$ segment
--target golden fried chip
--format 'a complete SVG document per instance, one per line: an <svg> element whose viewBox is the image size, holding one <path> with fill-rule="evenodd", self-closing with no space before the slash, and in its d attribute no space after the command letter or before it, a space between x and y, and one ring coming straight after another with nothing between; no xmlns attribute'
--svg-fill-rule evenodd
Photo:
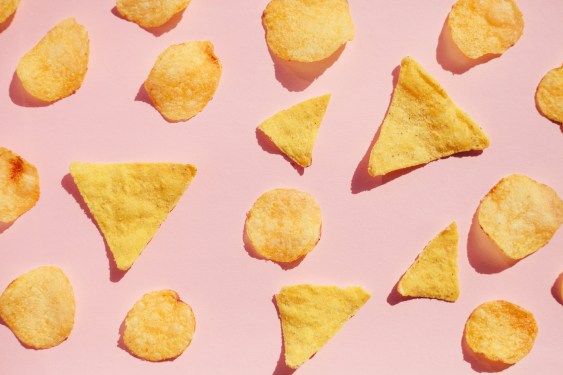
<svg viewBox="0 0 563 375"><path fill-rule="evenodd" d="M171 121L185 121L202 111L213 97L218 86L222 70L221 63L214 53L214 45L208 41L198 41L196 42L188 42L168 47L158 58L145 83L145 88L155 107L165 118Z"/></svg>
<svg viewBox="0 0 563 375"><path fill-rule="evenodd" d="M541 113L550 120L563 124L563 66L553 69L544 76L538 86L536 94L536 103Z"/></svg>
<svg viewBox="0 0 563 375"><path fill-rule="evenodd" d="M160 361L172 359L181 355L190 344L196 328L196 321L191 307L180 300L178 294L172 290L161 290L147 293L139 300L127 314L123 336L124 343L131 353L140 358L151 361Z"/></svg>
<svg viewBox="0 0 563 375"><path fill-rule="evenodd" d="M89 40L87 31L85 27L77 23L75 19L71 18L62 21L53 28L27 53L20 59L16 72L25 90L34 97L46 102L53 102L70 95L80 88L87 72L89 56Z"/></svg>
<svg viewBox="0 0 563 375"><path fill-rule="evenodd" d="M343 45L354 38L354 26L347 0L271 0L264 11L263 22L266 32L266 38L268 45L274 54L284 60L290 61L311 62L322 60L332 55Z"/></svg>
<svg viewBox="0 0 563 375"><path fill-rule="evenodd" d="M439 234L425 247L416 260L407 271L401 279L397 287L397 291L403 296L433 298L452 302L456 301L459 296L458 261L458 235L456 223L454 222Z"/></svg>
<svg viewBox="0 0 563 375"><path fill-rule="evenodd" d="M470 58L475 59L488 54L501 54L516 43L523 34L524 24L522 13L514 0L459 0L453 5L448 18L448 22L454 42L463 54Z"/></svg>
<svg viewBox="0 0 563 375"><path fill-rule="evenodd" d="M0 297L0 316L22 343L29 347L37 349L45 349L58 345L68 338L73 328L75 311L75 301L73 289L67 277L61 269L51 266L43 266L32 270L20 276L11 282Z"/></svg>
<svg viewBox="0 0 563 375"><path fill-rule="evenodd" d="M189 4L191 0L116 0L116 7L120 14L124 16L128 20L133 22L145 28L152 28L160 26L169 21L173 16L186 8Z"/></svg>
<svg viewBox="0 0 563 375"><path fill-rule="evenodd" d="M469 116L457 107L441 86L411 57L407 57L402 60L399 77L387 115L381 127L380 135L371 152L369 163L369 172L372 176L381 175L397 170L426 163L461 152L476 150L482 150L489 146L489 138Z"/></svg>
<svg viewBox="0 0 563 375"><path fill-rule="evenodd" d="M501 179L487 194L481 202L478 211L479 224L484 231L509 258L516 260L521 259L535 252L548 243L563 222L563 203L555 190L548 186L537 182L527 176L515 174Z"/></svg>
<svg viewBox="0 0 563 375"><path fill-rule="evenodd" d="M186 164L164 163L138 163L100 164L75 162L70 165L70 171L82 196L105 238L114 257L117 267L121 270L129 269L156 232L169 213L175 206L197 172L196 166Z"/></svg>
<svg viewBox="0 0 563 375"><path fill-rule="evenodd" d="M370 294L360 287L349 287L345 289L333 286L316 286L303 284L283 287L275 297L280 316L284 341L285 361L290 368L296 369L322 348L366 302L370 298Z"/></svg>
<svg viewBox="0 0 563 375"><path fill-rule="evenodd" d="M4 23L16 10L20 2L20 0L0 0L0 24Z"/></svg>
<svg viewBox="0 0 563 375"><path fill-rule="evenodd" d="M489 360L501 362L507 364L514 364L526 356L532 349L538 330L537 324L532 313L514 304L501 300L484 302L473 311L466 322L465 331L465 339L470 349L474 352L482 355Z"/></svg>
<svg viewBox="0 0 563 375"><path fill-rule="evenodd" d="M258 128L285 154L296 163L303 167L307 167L311 165L312 161L312 153L317 134L328 105L330 98L330 94L319 96L297 104L286 110L280 111L260 124Z"/></svg>
<svg viewBox="0 0 563 375"><path fill-rule="evenodd" d="M321 210L315 198L309 193L293 189L273 189L261 195L256 201L247 215L245 230L253 249L260 255L267 259L277 262L291 262L304 256L314 248L320 239L321 234L322 218Z"/></svg>

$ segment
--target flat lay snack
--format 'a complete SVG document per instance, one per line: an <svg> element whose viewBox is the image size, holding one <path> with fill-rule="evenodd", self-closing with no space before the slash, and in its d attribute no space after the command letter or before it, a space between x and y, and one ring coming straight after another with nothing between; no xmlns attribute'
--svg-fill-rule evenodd
<svg viewBox="0 0 563 375"><path fill-rule="evenodd" d="M20 2L20 0L0 0L0 24L4 23L16 10Z"/></svg>
<svg viewBox="0 0 563 375"><path fill-rule="evenodd" d="M552 121L563 124L563 66L550 70L542 79L539 84L536 93L536 103L538 108L543 115Z"/></svg>
<svg viewBox="0 0 563 375"><path fill-rule="evenodd" d="M161 26L167 22L176 14L184 10L189 4L191 0L116 0L116 7L120 14L126 19L139 25L144 28L152 28Z"/></svg>

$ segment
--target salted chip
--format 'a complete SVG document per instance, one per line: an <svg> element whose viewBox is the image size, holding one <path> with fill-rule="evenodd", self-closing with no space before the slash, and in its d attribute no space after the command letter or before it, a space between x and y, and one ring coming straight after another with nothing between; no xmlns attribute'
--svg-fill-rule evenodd
<svg viewBox="0 0 563 375"><path fill-rule="evenodd" d="M105 238L114 257L117 267L121 270L129 269L156 232L169 213L173 209L196 174L197 170L195 166L187 164L165 163L132 163L102 164L75 162L70 165L70 171L82 196Z"/></svg>
<svg viewBox="0 0 563 375"><path fill-rule="evenodd" d="M253 249L264 258L277 262L291 262L300 258L311 252L321 238L322 216L321 209L314 197L309 193L293 189L273 189L263 194L257 199L247 215L245 230Z"/></svg>
<svg viewBox="0 0 563 375"><path fill-rule="evenodd" d="M4 23L16 10L20 2L20 0L0 0L0 24Z"/></svg>
<svg viewBox="0 0 563 375"><path fill-rule="evenodd" d="M0 316L21 342L29 347L37 349L46 349L58 345L68 338L74 326L75 306L75 301L73 289L66 275L60 268L52 266L42 266L26 273L13 280L4 291L0 297Z"/></svg>
<svg viewBox="0 0 563 375"><path fill-rule="evenodd" d="M127 315L125 322L125 329L123 335L124 344L133 355L149 361L162 361L176 358L181 355L190 344L196 328L196 321L191 307L180 300L179 296L174 290L160 290L147 293L138 301L134 305Z"/></svg>
<svg viewBox="0 0 563 375"><path fill-rule="evenodd" d="M160 26L169 21L173 16L186 8L189 4L191 0L116 0L116 7L120 14L124 16L128 20L133 22L145 28L152 28Z"/></svg>
<svg viewBox="0 0 563 375"><path fill-rule="evenodd" d="M89 56L89 37L85 27L77 23L75 19L69 18L62 21L53 28L27 53L20 59L16 72L25 90L34 97L46 102L53 102L70 95L80 88L87 72Z"/></svg>
<svg viewBox="0 0 563 375"><path fill-rule="evenodd" d="M514 0L459 0L453 5L448 18L448 22L452 38L457 46L467 57L475 59L488 54L502 54L517 42L523 34L524 24L522 13Z"/></svg>
<svg viewBox="0 0 563 375"><path fill-rule="evenodd" d="M197 41L173 45L167 48L158 58L145 82L145 88L155 107L168 121L185 121L202 111L213 97L218 86L222 70L221 64L214 52L214 45L208 41Z"/></svg>
<svg viewBox="0 0 563 375"><path fill-rule="evenodd" d="M343 45L354 38L355 32L349 6L347 0L271 0L263 13L263 22L266 32L266 38L268 45L274 54L286 61L312 62L322 60L332 55Z"/></svg>
<svg viewBox="0 0 563 375"><path fill-rule="evenodd" d="M399 77L387 115L381 127L380 135L371 151L369 163L369 172L372 176L381 175L397 170L426 163L458 153L474 150L483 150L489 146L489 138L469 116L457 107L442 87L411 57L405 57L401 62Z"/></svg>
<svg viewBox="0 0 563 375"><path fill-rule="evenodd" d="M550 70L542 79L538 86L536 93L536 103L541 113L550 120L563 124L563 66Z"/></svg>

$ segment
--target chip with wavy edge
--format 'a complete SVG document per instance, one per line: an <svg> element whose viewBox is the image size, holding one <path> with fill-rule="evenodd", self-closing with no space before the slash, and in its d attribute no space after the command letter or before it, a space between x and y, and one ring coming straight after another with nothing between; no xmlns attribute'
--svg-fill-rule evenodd
<svg viewBox="0 0 563 375"><path fill-rule="evenodd" d="M17 9L18 6L20 2L20 0L0 0L0 24L4 23Z"/></svg>
<svg viewBox="0 0 563 375"><path fill-rule="evenodd" d="M549 119L563 125L563 66L550 70L542 79L539 84L536 93L536 102L539 109L542 114Z"/></svg>
<svg viewBox="0 0 563 375"><path fill-rule="evenodd" d="M189 4L191 0L116 0L116 7L120 14L124 16L128 20L133 22L145 28L152 28L160 26L169 21L173 16L186 8Z"/></svg>

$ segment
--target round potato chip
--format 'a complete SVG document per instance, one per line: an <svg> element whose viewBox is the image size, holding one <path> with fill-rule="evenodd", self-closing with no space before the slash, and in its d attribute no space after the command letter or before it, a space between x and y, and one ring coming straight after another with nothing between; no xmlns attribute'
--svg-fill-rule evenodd
<svg viewBox="0 0 563 375"><path fill-rule="evenodd" d="M536 103L541 113L550 120L563 124L563 66L550 70L542 79L538 86L536 94Z"/></svg>
<svg viewBox="0 0 563 375"><path fill-rule="evenodd" d="M316 200L311 194L293 189L274 189L265 193L258 198L248 213L245 227L247 236L254 250L264 258L278 262L291 262L304 256L313 249L320 239L322 222L321 210Z"/></svg>
<svg viewBox="0 0 563 375"><path fill-rule="evenodd" d="M4 23L16 10L20 2L20 0L0 0L0 24Z"/></svg>
<svg viewBox="0 0 563 375"><path fill-rule="evenodd" d="M214 45L209 41L188 42L168 47L158 58L145 83L145 88L156 108L162 116L171 121L185 121L199 113L213 97L218 86L222 70L221 63L214 53Z"/></svg>
<svg viewBox="0 0 563 375"><path fill-rule="evenodd" d="M161 290L147 293L138 301L128 313L125 322L125 329L123 335L123 341L132 354L140 358L151 361L161 361L175 358L182 354L190 344L195 330L196 324L193 312L189 305L179 300L178 294L172 290Z"/></svg>
<svg viewBox="0 0 563 375"><path fill-rule="evenodd" d="M347 0L271 0L263 13L263 23L265 27L267 43L274 54L284 60L290 61L311 62L322 60L332 55L345 43L352 40L355 34L353 22Z"/></svg>
<svg viewBox="0 0 563 375"><path fill-rule="evenodd" d="M475 59L488 54L501 54L516 43L523 33L524 23L522 14L514 0L459 0L453 5L448 18L448 24L450 28L452 38L459 49L469 58Z"/></svg>
<svg viewBox="0 0 563 375"><path fill-rule="evenodd" d="M133 22L145 28L152 28L160 26L169 21L173 16L186 8L189 4L191 0L116 0L116 7L120 14L124 16L128 20Z"/></svg>

